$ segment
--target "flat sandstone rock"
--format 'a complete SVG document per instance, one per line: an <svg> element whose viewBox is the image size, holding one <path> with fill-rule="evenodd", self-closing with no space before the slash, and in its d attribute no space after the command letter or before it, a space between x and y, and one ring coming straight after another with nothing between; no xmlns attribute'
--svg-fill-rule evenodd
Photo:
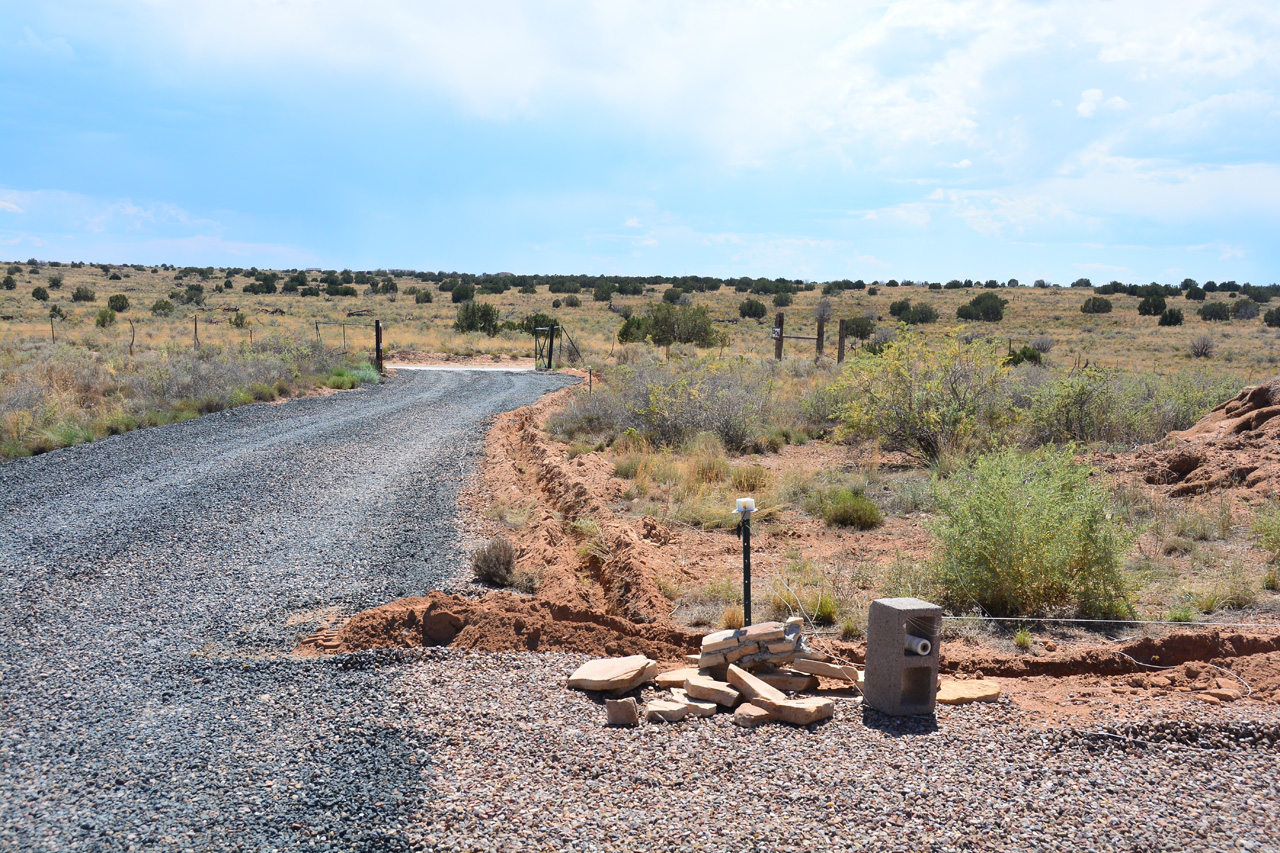
<svg viewBox="0 0 1280 853"><path fill-rule="evenodd" d="M769 713L773 719L799 726L807 725L834 716L834 701L819 697L804 697L780 702L773 702L763 699L757 700Z"/></svg>
<svg viewBox="0 0 1280 853"><path fill-rule="evenodd" d="M736 666L730 664L727 674L729 683L738 688L749 701L762 698L775 702L785 701L785 695L775 688L769 685L755 676Z"/></svg>
<svg viewBox="0 0 1280 853"><path fill-rule="evenodd" d="M812 675L798 673L777 672L773 673L757 673L756 678L781 691L788 692L796 692L818 688L818 679Z"/></svg>
<svg viewBox="0 0 1280 853"><path fill-rule="evenodd" d="M695 667L684 667L657 674L654 680L657 687L661 689L683 688L686 680L690 677L699 675L699 669Z"/></svg>
<svg viewBox="0 0 1280 853"><path fill-rule="evenodd" d="M688 706L682 702L659 700L652 700L645 706L645 720L651 722L676 722L684 719L689 710Z"/></svg>
<svg viewBox="0 0 1280 853"><path fill-rule="evenodd" d="M960 705L975 702L994 702L1001 696L1001 689L999 684L993 681L977 679L964 681L946 680L940 681L936 699L938 703L950 705Z"/></svg>
<svg viewBox="0 0 1280 853"><path fill-rule="evenodd" d="M656 675L658 664L642 654L627 657L599 659L587 662L577 669L569 678L568 686L575 689L614 692L620 693L629 691L651 679Z"/></svg>
<svg viewBox="0 0 1280 853"><path fill-rule="evenodd" d="M687 679L683 688L691 698L699 700L713 702L726 707L732 707L740 698L739 692L730 685L705 676L695 674Z"/></svg>

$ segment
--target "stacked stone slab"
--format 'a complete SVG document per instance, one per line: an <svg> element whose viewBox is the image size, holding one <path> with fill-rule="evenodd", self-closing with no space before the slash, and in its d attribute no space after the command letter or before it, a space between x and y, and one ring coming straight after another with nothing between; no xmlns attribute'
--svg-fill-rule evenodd
<svg viewBox="0 0 1280 853"><path fill-rule="evenodd" d="M883 713L894 716L929 715L935 713L939 666L938 637L942 612L940 607L916 598L889 598L872 601L868 614L867 646L863 693L867 703ZM929 653L923 656L908 648L908 636L925 640L930 646Z"/></svg>
<svg viewBox="0 0 1280 853"><path fill-rule="evenodd" d="M727 629L707 635L703 638L700 655L690 657L690 661L700 669L713 671L734 664L744 669L776 669L800 658L817 656L805 648L801 634L802 620L796 616L784 622L765 622L738 629Z"/></svg>

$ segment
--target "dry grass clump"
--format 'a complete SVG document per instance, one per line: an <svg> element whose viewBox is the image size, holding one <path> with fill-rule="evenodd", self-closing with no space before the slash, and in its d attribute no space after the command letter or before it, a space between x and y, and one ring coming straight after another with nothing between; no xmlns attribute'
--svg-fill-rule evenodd
<svg viewBox="0 0 1280 853"><path fill-rule="evenodd" d="M504 536L499 535L493 538L476 550L472 557L472 569L474 577L479 581L496 587L513 589L530 594L535 593L539 585L536 575L516 570L516 551L511 541Z"/></svg>

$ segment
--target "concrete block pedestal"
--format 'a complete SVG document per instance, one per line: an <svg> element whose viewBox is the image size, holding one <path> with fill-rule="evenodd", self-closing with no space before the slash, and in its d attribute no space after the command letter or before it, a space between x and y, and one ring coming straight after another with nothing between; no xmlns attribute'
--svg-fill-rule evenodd
<svg viewBox="0 0 1280 853"><path fill-rule="evenodd" d="M932 715L935 711L938 685L939 657L938 641L942 611L940 607L916 598L889 598L872 601L868 614L867 647L863 692L866 703L884 713L893 716ZM922 654L909 648L909 638L924 640L928 645L928 654Z"/></svg>

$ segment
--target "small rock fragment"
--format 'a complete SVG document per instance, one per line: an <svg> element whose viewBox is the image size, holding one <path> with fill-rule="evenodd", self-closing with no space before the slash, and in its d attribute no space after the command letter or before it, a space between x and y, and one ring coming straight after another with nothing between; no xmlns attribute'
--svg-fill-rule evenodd
<svg viewBox="0 0 1280 853"><path fill-rule="evenodd" d="M631 697L621 699L612 699L606 700L606 726L633 727L639 724L639 710L636 700Z"/></svg>
<svg viewBox="0 0 1280 853"><path fill-rule="evenodd" d="M733 719L734 724L746 728L753 728L771 719L770 712L760 707L749 703L741 705L735 712Z"/></svg>

